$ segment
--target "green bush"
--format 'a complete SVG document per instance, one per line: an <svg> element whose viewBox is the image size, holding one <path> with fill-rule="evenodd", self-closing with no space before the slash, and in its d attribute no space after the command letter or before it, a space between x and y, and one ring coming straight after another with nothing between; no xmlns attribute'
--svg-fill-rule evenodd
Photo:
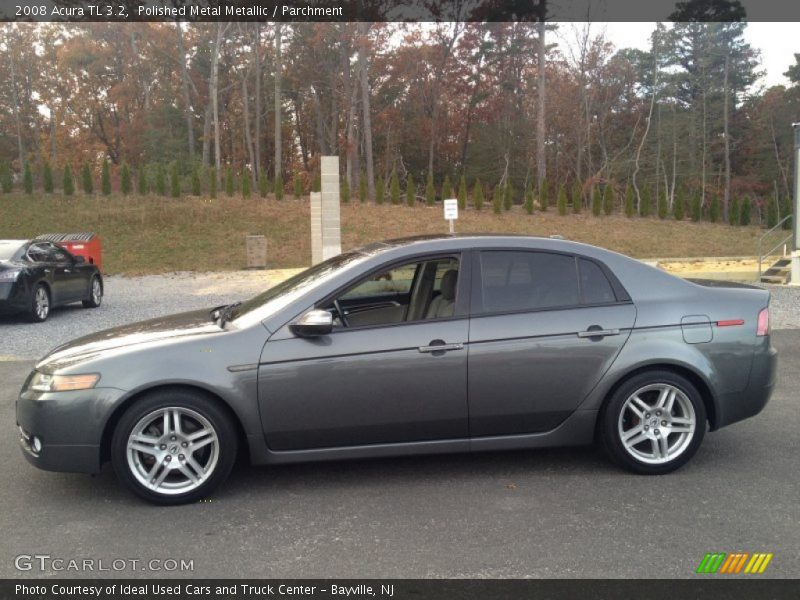
<svg viewBox="0 0 800 600"><path fill-rule="evenodd" d="M534 210L534 197L532 185L529 183L527 187L525 192L524 207L525 211L529 214L533 214Z"/></svg>
<svg viewBox="0 0 800 600"><path fill-rule="evenodd" d="M741 212L739 200L736 196L730 198L730 201L728 209L728 221L729 225L734 226L740 225L740 220Z"/></svg>
<svg viewBox="0 0 800 600"><path fill-rule="evenodd" d="M350 189L348 180L347 176L341 179L340 186L340 194L341 202L346 203L350 203Z"/></svg>
<svg viewBox="0 0 800 600"><path fill-rule="evenodd" d="M426 187L426 204L429 206L435 205L436 191L434 184L433 177L432 173L428 173Z"/></svg>
<svg viewBox="0 0 800 600"><path fill-rule="evenodd" d="M208 171L208 182L209 194L210 198L216 198L217 196L218 181L217 172L215 167L211 167Z"/></svg>
<svg viewBox="0 0 800 600"><path fill-rule="evenodd" d="M564 184L560 184L557 196L557 210L559 215L564 216L567 214L567 194L566 189Z"/></svg>
<svg viewBox="0 0 800 600"><path fill-rule="evenodd" d="M412 174L408 173L407 177L406 186L406 202L409 207L415 206L416 200L416 189L414 179Z"/></svg>
<svg viewBox="0 0 800 600"><path fill-rule="evenodd" d="M321 190L321 174L317 171L312 182L311 187L311 191L318 192L322 191Z"/></svg>
<svg viewBox="0 0 800 600"><path fill-rule="evenodd" d="M479 178L476 178L474 186L473 195L473 204L476 210L480 211L482 209L484 201L483 187L481 183Z"/></svg>
<svg viewBox="0 0 800 600"><path fill-rule="evenodd" d="M771 228L776 226L779 220L778 215L778 198L772 198L766 200L767 207L766 214L767 212L766 220L767 218L766 226L771 229Z"/></svg>
<svg viewBox="0 0 800 600"><path fill-rule="evenodd" d="M382 175L379 175L376 182L375 199L375 204L381 205L384 203L385 191L385 183Z"/></svg>
<svg viewBox="0 0 800 600"><path fill-rule="evenodd" d="M400 190L399 179L397 174L395 170L393 170L390 179L390 200L391 204L396 205L400 204Z"/></svg>
<svg viewBox="0 0 800 600"><path fill-rule="evenodd" d="M251 175L249 169L246 167L244 167L240 175L241 183L240 190L241 188L241 194L243 198L249 198L251 195Z"/></svg>
<svg viewBox="0 0 800 600"><path fill-rule="evenodd" d="M720 204L719 199L716 193L712 193L709 209L709 222L715 223L719 221L720 217Z"/></svg>
<svg viewBox="0 0 800 600"><path fill-rule="evenodd" d="M110 166L108 160L104 159L102 167L101 178L101 191L104 196L107 196L111 194L111 187Z"/></svg>
<svg viewBox="0 0 800 600"><path fill-rule="evenodd" d="M685 207L686 203L685 192L683 188L679 188L676 193L674 200L673 207L673 214L674 218L678 221L684 220L685 216Z"/></svg>
<svg viewBox="0 0 800 600"><path fill-rule="evenodd" d="M93 194L93 177L92 172L88 163L84 163L82 170L82 189L85 194Z"/></svg>
<svg viewBox="0 0 800 600"><path fill-rule="evenodd" d="M294 199L298 200L302 197L303 193L303 181L302 177L300 173L295 173L293 180L293 193Z"/></svg>
<svg viewBox="0 0 800 600"><path fill-rule="evenodd" d="M234 196L235 189L233 171L231 167L227 165L225 172L225 191L227 196L230 197Z"/></svg>
<svg viewBox="0 0 800 600"><path fill-rule="evenodd" d="M549 202L549 188L547 180L542 181L541 194L539 199L540 211L547 211Z"/></svg>
<svg viewBox="0 0 800 600"><path fill-rule="evenodd" d="M9 165L5 161L0 164L0 189L4 193L10 193L13 188L13 179Z"/></svg>
<svg viewBox="0 0 800 600"><path fill-rule="evenodd" d="M615 196L612 183L607 183L604 189L603 194L603 211L605 215L611 215L614 210L615 200Z"/></svg>
<svg viewBox="0 0 800 600"><path fill-rule="evenodd" d="M146 173L146 169L144 165L141 165L138 170L138 183L137 187L138 189L138 193L143 196L148 193L148 185ZM89 175L88 181L85 177L84 182L85 186L87 180L89 183L89 189L91 189L91 175ZM83 176L86 177L86 172Z"/></svg>
<svg viewBox="0 0 800 600"><path fill-rule="evenodd" d="M691 197L691 217L692 221L699 222L702 218L702 195L700 190L694 190Z"/></svg>
<svg viewBox="0 0 800 600"><path fill-rule="evenodd" d="M601 193L599 187L595 185L593 189L592 194L591 209L592 215L596 217L601 215L602 209L602 198Z"/></svg>
<svg viewBox="0 0 800 600"><path fill-rule="evenodd" d="M75 186L74 179L71 168L69 164L67 164L64 169L63 176L63 191L64 195L69 196L73 195L75 190Z"/></svg>
<svg viewBox="0 0 800 600"><path fill-rule="evenodd" d="M202 196L202 189L199 166L195 166L193 169L191 182L192 194L195 196Z"/></svg>
<svg viewBox="0 0 800 600"><path fill-rule="evenodd" d="M513 205L514 194L513 183L509 180L506 184L503 191L503 206L506 211L510 211Z"/></svg>
<svg viewBox="0 0 800 600"><path fill-rule="evenodd" d="M635 202L634 191L633 186L629 184L627 187L624 200L624 212L626 216L630 218L635 215Z"/></svg>
<svg viewBox="0 0 800 600"><path fill-rule="evenodd" d="M784 218L793 212L792 206L790 200L788 196L783 196L781 204L781 210L779 216L779 220ZM781 229L787 230L791 228L793 219L791 219L784 222Z"/></svg>
<svg viewBox="0 0 800 600"><path fill-rule="evenodd" d="M583 206L583 189L581 184L577 179L574 183L572 193L572 211L574 214L578 214L582 212Z"/></svg>
<svg viewBox="0 0 800 600"><path fill-rule="evenodd" d="M459 210L462 211L466 209L467 197L468 195L466 179L462 173L459 184L458 197L457 196Z"/></svg>
<svg viewBox="0 0 800 600"><path fill-rule="evenodd" d="M651 191L649 186L645 186L640 192L640 203L639 212L642 217L648 217L652 215L652 202Z"/></svg>
<svg viewBox="0 0 800 600"><path fill-rule="evenodd" d="M501 214L503 208L504 196L504 190L499 183L494 189L492 195L492 202L493 212L496 214Z"/></svg>
<svg viewBox="0 0 800 600"><path fill-rule="evenodd" d="M123 162L121 169L121 192L125 195L131 194L132 189L131 175L129 168L127 164Z"/></svg>
<svg viewBox="0 0 800 600"><path fill-rule="evenodd" d="M452 185L448 175L446 175L443 183L442 190L442 199L449 199L453 198Z"/></svg>
<svg viewBox="0 0 800 600"><path fill-rule="evenodd" d="M741 201L740 216L739 222L741 226L746 226L750 225L752 216L752 203L750 197L746 197Z"/></svg>
<svg viewBox="0 0 800 600"><path fill-rule="evenodd" d="M53 172L49 161L45 160L44 162L42 179L43 189L45 193L52 193L54 190Z"/></svg>
<svg viewBox="0 0 800 600"><path fill-rule="evenodd" d="M657 204L657 214L659 219L665 219L668 215L668 202L665 188L661 188L661 189L658 195Z"/></svg>
<svg viewBox="0 0 800 600"><path fill-rule="evenodd" d="M259 175L258 182L259 194L261 198L266 198L268 194L269 188L269 181L264 170L262 170Z"/></svg>
<svg viewBox="0 0 800 600"><path fill-rule="evenodd" d="M180 196L181 192L180 182L177 163L173 162L171 165L170 180L170 187L171 195L174 199Z"/></svg>
<svg viewBox="0 0 800 600"><path fill-rule="evenodd" d="M282 173L278 173L275 180L274 185L274 191L275 199L279 201L283 199L284 195L284 183Z"/></svg>
<svg viewBox="0 0 800 600"><path fill-rule="evenodd" d="M366 203L368 196L368 188L367 179L365 173L361 172L359 176L359 187L358 194L360 203Z"/></svg>

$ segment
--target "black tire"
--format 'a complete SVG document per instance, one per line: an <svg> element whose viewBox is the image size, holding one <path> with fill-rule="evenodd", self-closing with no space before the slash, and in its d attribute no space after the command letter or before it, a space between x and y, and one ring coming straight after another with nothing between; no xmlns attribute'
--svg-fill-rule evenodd
<svg viewBox="0 0 800 600"><path fill-rule="evenodd" d="M38 323L43 322L48 318L52 304L52 300L49 289L44 283L39 283L33 287L30 300L30 305L27 314L28 318L31 322ZM45 302L44 306L41 302Z"/></svg>
<svg viewBox="0 0 800 600"><path fill-rule="evenodd" d="M701 445L707 426L706 410L702 397L695 387L688 379L673 371L660 369L643 372L632 377L621 385L610 398L602 410L598 427L600 445L611 460L626 470L639 474L650 475L666 474L679 468L689 461ZM670 414L657 406L662 388L668 391L677 390ZM641 407L633 400L634 394L653 407L649 413L647 409L641 409L641 416L634 413ZM693 419L694 423L692 435L683 436L685 425L677 422ZM628 448L622 438L623 432L631 435L628 445L643 436L642 441ZM669 454L674 450L675 456L670 459ZM633 407L627 405L630 398ZM678 419L673 425L672 419Z"/></svg>
<svg viewBox="0 0 800 600"><path fill-rule="evenodd" d="M235 427L227 413L217 402L202 393L180 389L168 389L156 391L135 401L125 412L117 424L111 441L111 461L118 478L135 494L153 503L163 505L174 505L194 502L207 497L228 477L236 459L238 443ZM129 457L128 442L133 431L152 418L152 424L147 431L154 439L160 435L159 442L152 445L152 449L159 452L158 456L132 450ZM181 449L181 445L193 443L187 440L193 433L185 431L194 421L204 429L210 426L216 435L216 447L211 443L196 451ZM183 415L181 428L187 441L180 434L175 442L170 430L159 433L157 420L162 416L151 416L165 410L178 412ZM181 492L180 481L190 479L185 475L188 464L183 453L200 465L209 467L207 474L198 476L199 486L194 482L185 481L185 485L194 486ZM148 487L142 480L154 472L156 477L168 471L160 486L161 490ZM191 473L197 474L201 472L192 468ZM160 470L150 471L160 465ZM165 486L174 486L171 490Z"/></svg>
<svg viewBox="0 0 800 600"><path fill-rule="evenodd" d="M82 301L83 308L97 308L101 305L103 296L103 284L99 277L96 275L90 279L88 294L88 299ZM98 288L96 295L95 291L95 284Z"/></svg>

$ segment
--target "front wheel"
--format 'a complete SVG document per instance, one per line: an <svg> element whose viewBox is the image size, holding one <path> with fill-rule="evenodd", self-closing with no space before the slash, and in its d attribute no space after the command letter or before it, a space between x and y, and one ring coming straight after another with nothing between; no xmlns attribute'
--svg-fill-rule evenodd
<svg viewBox="0 0 800 600"><path fill-rule="evenodd" d="M103 296L103 285L98 276L94 276L91 280L89 288L89 296L87 300L83 300L82 304L84 308L96 308L101 305Z"/></svg>
<svg viewBox="0 0 800 600"><path fill-rule="evenodd" d="M34 287L30 302L30 307L28 313L28 317L33 323L43 322L48 318L51 306L51 302L49 290L45 284L39 283Z"/></svg>
<svg viewBox="0 0 800 600"><path fill-rule="evenodd" d="M676 470L687 462L695 454L703 439L706 427L706 412L702 398L692 383L684 377L672 371L661 370L642 373L625 382L613 395L602 412L599 432L603 448L612 460L628 470L641 474L663 474Z"/></svg>
<svg viewBox="0 0 800 600"><path fill-rule="evenodd" d="M111 447L112 464L117 475L134 493L154 503L168 505L193 502L206 497L227 478L235 461L237 449L236 433L229 417L214 401L198 393L182 390L167 390L154 393L134 403L123 415L114 432Z"/></svg>

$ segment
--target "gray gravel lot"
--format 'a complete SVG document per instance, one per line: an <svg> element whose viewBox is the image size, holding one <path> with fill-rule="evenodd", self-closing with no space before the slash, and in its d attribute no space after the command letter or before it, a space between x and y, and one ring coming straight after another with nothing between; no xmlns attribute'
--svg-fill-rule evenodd
<svg viewBox="0 0 800 600"><path fill-rule="evenodd" d="M54 310L46 323L32 325L21 318L0 317L0 361L15 358L39 358L56 346L72 339L114 326L183 311L216 306L248 298L274 285L299 270L290 269L274 271L247 271L220 273L180 273L139 277L108 277L105 282L106 290L103 306L95 310L83 309L79 304ZM800 328L800 287L766 286L772 292L771 311L773 330Z"/></svg>

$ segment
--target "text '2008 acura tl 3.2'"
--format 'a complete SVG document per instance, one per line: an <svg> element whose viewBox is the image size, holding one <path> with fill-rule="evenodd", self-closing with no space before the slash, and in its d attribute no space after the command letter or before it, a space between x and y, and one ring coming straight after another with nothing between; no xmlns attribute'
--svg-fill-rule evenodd
<svg viewBox="0 0 800 600"><path fill-rule="evenodd" d="M585 444L596 440L614 462L638 474L665 474L683 465L696 453L706 433L760 413L775 384L776 354L769 336L769 292L748 285L691 283L611 251L563 240L505 236L441 236L378 243L338 255L245 302L161 318L101 332L58 347L36 365L18 398L17 417L24 457L46 470L95 472L109 460L121 480L142 498L169 505L205 497L227 477L239 451L256 464Z"/></svg>

